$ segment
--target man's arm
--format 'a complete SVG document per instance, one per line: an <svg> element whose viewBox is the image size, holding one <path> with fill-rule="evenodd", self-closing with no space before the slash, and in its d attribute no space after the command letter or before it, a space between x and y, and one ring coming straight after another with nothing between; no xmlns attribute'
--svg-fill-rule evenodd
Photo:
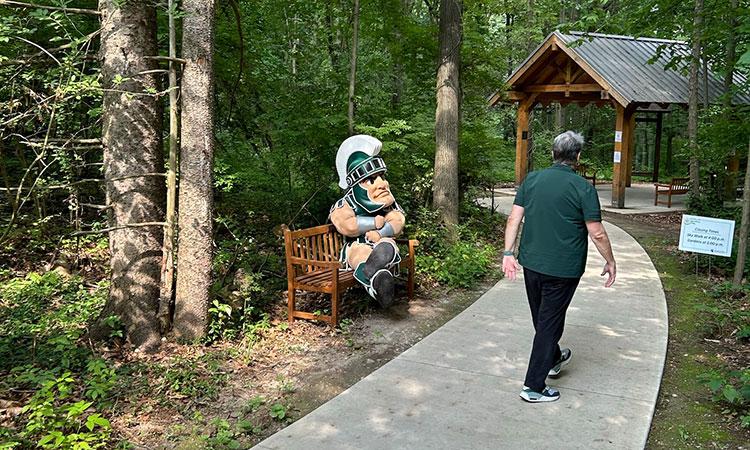
<svg viewBox="0 0 750 450"><path fill-rule="evenodd" d="M514 204L510 215L507 220L505 234L504 253L508 253L513 251L521 222L524 216L524 208ZM516 280L517 271L521 269L521 267L518 263L513 255L503 255L503 270L506 278L512 280Z"/></svg>
<svg viewBox="0 0 750 450"><path fill-rule="evenodd" d="M608 274L608 278L605 283L605 287L611 287L615 281L616 275L616 264L608 236L604 227L600 221L587 221L586 226L590 237L599 252L606 262L601 276Z"/></svg>

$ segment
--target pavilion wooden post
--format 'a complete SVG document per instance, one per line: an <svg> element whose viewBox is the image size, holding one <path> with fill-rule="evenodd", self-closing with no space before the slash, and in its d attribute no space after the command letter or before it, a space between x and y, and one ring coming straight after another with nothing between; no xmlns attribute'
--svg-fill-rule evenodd
<svg viewBox="0 0 750 450"><path fill-rule="evenodd" d="M529 123L529 99L528 97L518 102L517 121L516 152L515 163L515 182L516 186L520 186L524 179L528 170L528 139L529 135L528 131Z"/></svg>
<svg viewBox="0 0 750 450"><path fill-rule="evenodd" d="M659 182L660 159L661 145L662 124L663 118L663 112L657 112L656 122L655 139L654 163L652 182Z"/></svg>
<svg viewBox="0 0 750 450"><path fill-rule="evenodd" d="M612 196L611 207L624 208L625 188L628 180L629 168L632 164L632 139L634 124L634 108L623 108L618 102L615 107L616 109L616 117L614 151L613 177L612 188Z"/></svg>
<svg viewBox="0 0 750 450"><path fill-rule="evenodd" d="M626 122L623 125L623 157L626 157L626 164L627 176L626 187L631 187L632 183L632 176L633 162L635 155L635 144L634 146L636 120L635 122L635 112L626 108L625 113Z"/></svg>

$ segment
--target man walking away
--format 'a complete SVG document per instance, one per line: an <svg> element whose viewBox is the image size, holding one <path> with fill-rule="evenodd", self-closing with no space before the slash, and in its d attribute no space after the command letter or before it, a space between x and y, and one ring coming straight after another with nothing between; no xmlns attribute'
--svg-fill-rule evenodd
<svg viewBox="0 0 750 450"><path fill-rule="evenodd" d="M601 275L609 274L604 287L610 287L615 282L616 266L608 236L601 222L601 213L597 193L593 186L575 172L573 167L578 163L583 143L581 135L570 130L555 137L552 150L554 165L544 170L530 173L518 189L506 228L503 264L503 270L507 278L514 280L522 264L526 291L535 332L530 358L523 388L519 396L527 402L551 402L559 399L560 392L546 385L546 378L558 376L563 366L571 360L572 352L568 348L561 349L558 344L563 332L566 312L585 268L589 236L606 262ZM526 217L516 262L513 251L520 223Z"/></svg>

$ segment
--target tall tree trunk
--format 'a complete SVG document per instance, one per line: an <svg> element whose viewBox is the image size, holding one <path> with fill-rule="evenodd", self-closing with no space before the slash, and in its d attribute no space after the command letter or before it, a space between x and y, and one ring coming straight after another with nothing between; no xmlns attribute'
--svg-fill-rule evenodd
<svg viewBox="0 0 750 450"><path fill-rule="evenodd" d="M214 114L213 46L214 38L215 0L184 0L183 5L184 13L182 50L185 63L182 80L182 105L180 166L178 255L174 329L177 337L186 340L195 340L204 336L208 321L209 293L212 281L213 186Z"/></svg>
<svg viewBox="0 0 750 450"><path fill-rule="evenodd" d="M739 235L738 250L736 263L733 280L733 283L738 286L741 284L744 273L748 235L750 228L750 171L747 169L750 168L750 158L748 158L745 175L742 205L742 214ZM750 156L750 141L748 147Z"/></svg>
<svg viewBox="0 0 750 450"><path fill-rule="evenodd" d="M349 135L354 135L354 111L355 107L354 100L355 92L356 70L358 47L359 17L360 5L358 0L354 0L353 15L353 31L352 46L350 66L349 89L348 106L348 127Z"/></svg>
<svg viewBox="0 0 750 450"><path fill-rule="evenodd" d="M157 317L159 297L163 230L160 224L164 219L164 178L152 175L163 170L164 164L161 135L162 107L157 97L143 94L149 90L158 90L158 84L154 74L139 75L140 72L156 69L156 63L145 56L157 55L156 26L156 9L148 2L119 2L115 0L100 0L99 6L102 13L101 53L102 63L101 69L104 92L102 118L103 127L102 134L107 203L110 207L110 227L116 228L109 232L111 279L109 298L102 315L102 320L112 314L119 316L126 329L128 338L132 344L146 351L156 350L160 343L159 323ZM93 337L106 337L107 329L101 320L92 330ZM145 223L158 223L145 226L131 226Z"/></svg>
<svg viewBox="0 0 750 450"><path fill-rule="evenodd" d="M730 6L727 19L728 31L726 46L726 59L725 65L726 71L723 84L725 115L725 120L730 121L732 116L732 90L736 61L736 33L737 21L736 14L738 6L738 0L731 0ZM729 200L734 200L736 196L737 177L739 169L739 158L736 149L731 149L728 163L727 178L725 185L724 199Z"/></svg>
<svg viewBox="0 0 750 450"><path fill-rule="evenodd" d="M174 258L176 203L176 182L178 143L178 118L177 61L170 61L168 78L169 82L169 154L167 168L167 181L166 222L164 234L161 290L158 315L160 323L161 332L166 333L171 325L171 309L174 290ZM170 58L176 58L176 30L175 11L176 5L173 0L168 0L169 52Z"/></svg>
<svg viewBox="0 0 750 450"><path fill-rule="evenodd" d="M436 136L436 149L433 188L433 206L440 211L442 221L448 224L458 224L459 212L458 159L461 92L460 79L460 54L462 39L462 0L440 0L439 38L440 58L437 75L436 92L437 103L435 132Z"/></svg>
<svg viewBox="0 0 750 450"><path fill-rule="evenodd" d="M688 137L690 153L690 172L691 194L696 195L699 193L700 183L700 177L698 153L697 131L698 127L698 95L699 81L698 77L699 67L701 60L701 44L702 26L703 0L695 0L694 7L694 18L692 38L692 46L689 81L688 116Z"/></svg>

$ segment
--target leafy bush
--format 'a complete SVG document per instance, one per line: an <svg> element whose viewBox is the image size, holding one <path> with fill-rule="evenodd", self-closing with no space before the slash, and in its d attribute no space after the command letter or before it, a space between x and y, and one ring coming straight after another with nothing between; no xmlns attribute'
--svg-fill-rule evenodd
<svg viewBox="0 0 750 450"><path fill-rule="evenodd" d="M715 286L710 292L711 302L698 304L696 308L701 314L700 323L707 335L720 337L733 336L739 340L750 339L750 311L747 307L749 286L737 287L729 283L722 283Z"/></svg>
<svg viewBox="0 0 750 450"><path fill-rule="evenodd" d="M750 369L746 369L739 371L733 371L725 373L715 371L703 374L698 379L708 386L711 390L713 394L713 400L727 406L726 412L735 414L739 419L741 426L745 428L750 428Z"/></svg>
<svg viewBox="0 0 750 450"><path fill-rule="evenodd" d="M60 448L99 448L107 446L111 439L111 428L109 422L100 411L107 407L118 379L114 368L106 361L92 355L91 350L81 341L87 325L99 312L104 302L106 283L89 290L78 276L67 277L54 272L39 274L33 272L22 278L10 278L0 284L0 393L1 397L15 399L18 391L32 391L32 396L19 398L23 403L22 413L17 419L18 428L11 430L8 440L21 447Z"/></svg>
<svg viewBox="0 0 750 450"><path fill-rule="evenodd" d="M500 216L496 214L490 215L487 210L465 202L462 206L461 216L464 224L457 226L458 239L453 243L445 226L439 224L438 213L426 208L417 211L415 223L409 225L408 236L420 240L420 253L416 260L417 272L422 276L452 287L470 287L490 271L498 253L502 237Z"/></svg>

